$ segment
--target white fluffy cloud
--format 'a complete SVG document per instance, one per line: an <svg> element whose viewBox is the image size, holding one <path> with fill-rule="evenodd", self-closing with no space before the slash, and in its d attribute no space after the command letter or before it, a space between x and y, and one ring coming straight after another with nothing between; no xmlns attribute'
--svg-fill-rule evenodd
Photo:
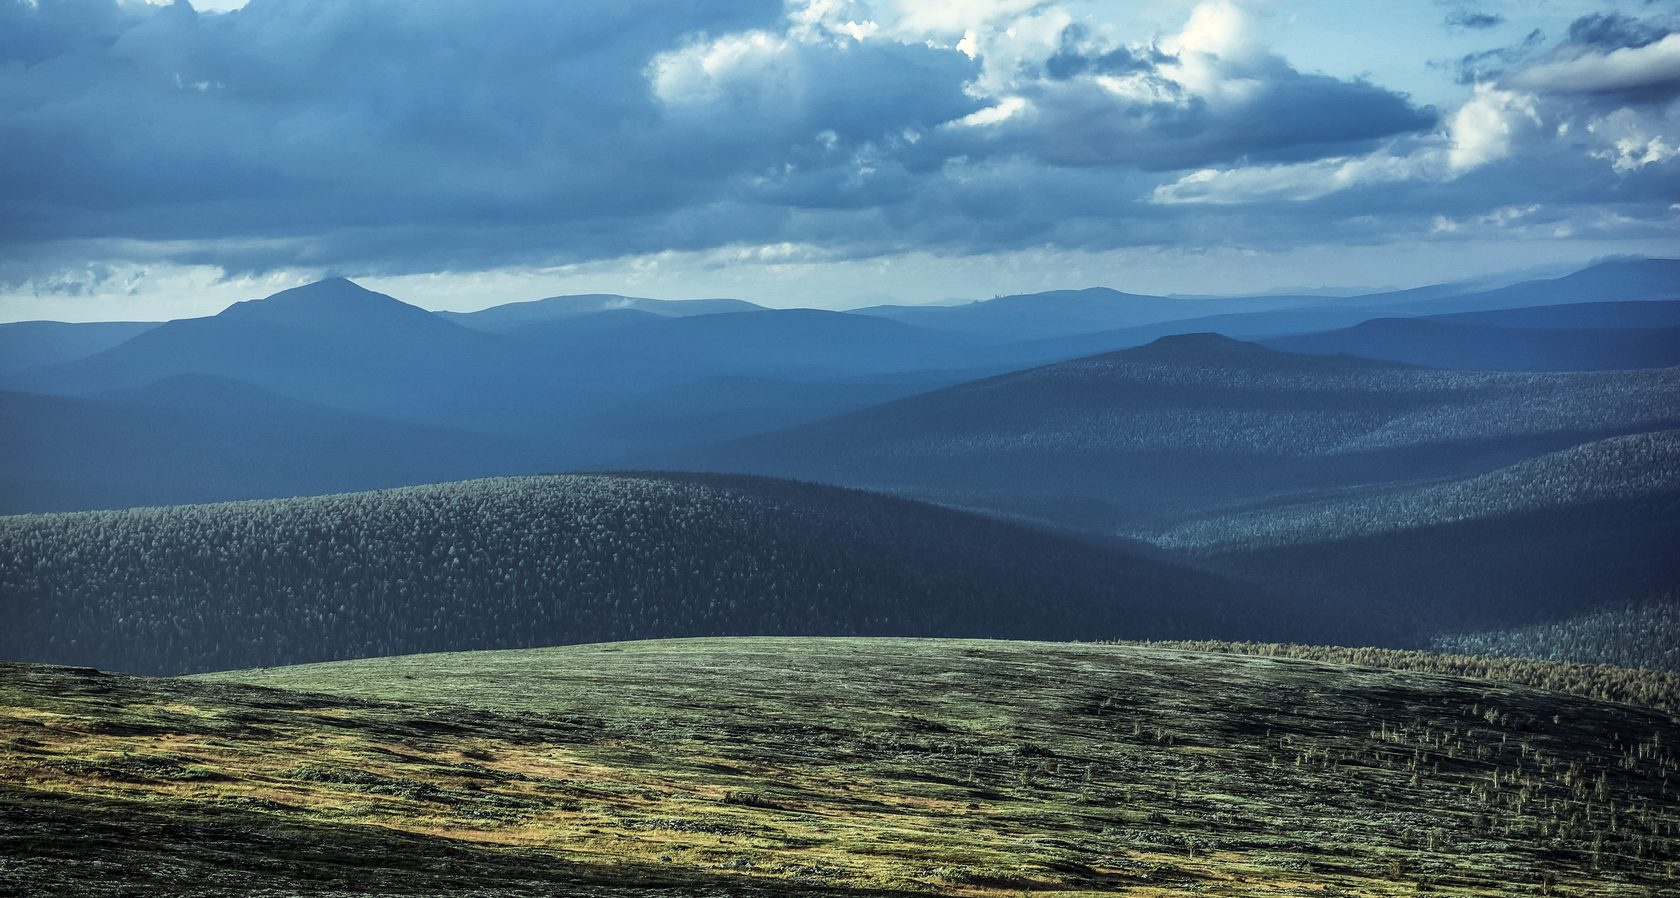
<svg viewBox="0 0 1680 898"><path fill-rule="evenodd" d="M1475 96L1452 115L1447 136L1448 145L1447 156L1448 168L1451 173L1458 174L1510 156L1518 142L1528 135L1539 130L1542 123L1537 108L1537 99L1534 95L1495 88L1488 85L1476 85ZM1421 167L1420 172L1428 173L1429 167Z"/></svg>
<svg viewBox="0 0 1680 898"><path fill-rule="evenodd" d="M1473 95L1444 119L1443 127L1428 138L1398 140L1369 153L1278 165L1244 165L1196 170L1156 187L1149 196L1154 203L1230 205L1314 201L1347 191L1406 184L1445 184L1499 163L1525 160L1532 178L1544 178L1545 169L1574 164L1584 157L1604 160L1618 176L1670 162L1680 151L1680 33L1645 39L1651 28L1630 20L1588 17L1574 30L1580 38L1564 42L1539 60L1473 86ZM1226 18L1210 17L1198 32L1208 42L1230 41ZM1453 219L1438 215L1432 230L1441 233L1457 232ZM1605 46L1605 42L1627 35L1647 41L1637 46ZM1560 177L1555 184L1535 183L1537 194L1557 189L1569 181Z"/></svg>
<svg viewBox="0 0 1680 898"><path fill-rule="evenodd" d="M1628 108L1623 108L1588 123L1585 130L1600 141L1600 147L1592 152L1595 157L1607 160L1617 172L1627 173L1680 157L1680 128L1675 127L1675 115L1659 123Z"/></svg>

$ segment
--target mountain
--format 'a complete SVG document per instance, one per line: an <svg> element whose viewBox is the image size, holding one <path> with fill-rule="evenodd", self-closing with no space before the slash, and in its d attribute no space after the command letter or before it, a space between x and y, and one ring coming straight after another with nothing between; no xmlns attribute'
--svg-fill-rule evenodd
<svg viewBox="0 0 1680 898"><path fill-rule="evenodd" d="M647 446L622 443L624 417L613 418L614 409L646 406L644 400L714 378L841 382L927 367L930 360L968 345L966 339L876 318L811 310L767 310L705 314L659 315L632 308L608 310L566 320L510 327L509 334L484 333L338 278L237 304L215 316L169 322L89 358L0 376L0 385L13 391L88 397L114 390L133 390L172 376L195 374L230 378L288 398L376 417L462 430L548 440L558 465L581 466ZM817 416L847 407L842 403L816 407ZM707 414L707 407L689 407L681 414ZM719 406L713 420L722 421L730 409Z"/></svg>
<svg viewBox="0 0 1680 898"><path fill-rule="evenodd" d="M157 326L150 322L117 322L71 323L51 321L26 321L0 324L0 372L74 361L104 351Z"/></svg>
<svg viewBox="0 0 1680 898"><path fill-rule="evenodd" d="M623 312L639 313L635 317L677 317L763 310L761 306L739 299L658 300L609 294L585 294L552 297L533 301L504 304L472 312L438 312L439 316L474 329L497 334L516 333L531 327L543 327Z"/></svg>
<svg viewBox="0 0 1680 898"><path fill-rule="evenodd" d="M87 358L0 375L17 420L39 432L10 435L19 451L2 470L9 480L0 507L14 511L249 498L416 483L423 480L598 467L661 447L725 439L799 423L965 379L965 373L910 374L967 340L881 319L809 310L660 315L634 308L613 309L490 335L337 278L231 306L217 316L168 322ZM190 400L161 415L132 409L150 387L177 378L237 383L258 392L249 413L209 395L195 416ZM395 427L417 428L411 436L440 450L391 450ZM240 428L219 434L209 408L233 406L225 422ZM170 449L184 442L170 428L216 450ZM190 458L215 475L195 480L183 461ZM109 449L132 439L134 458L114 457ZM264 423L263 414L295 425L289 431ZM745 394L729 384L761 385Z"/></svg>
<svg viewBox="0 0 1680 898"><path fill-rule="evenodd" d="M673 460L691 451L701 451L718 441L783 429L962 382L971 378L967 372L941 371L914 371L827 380L792 380L763 377L717 375L653 390L588 419L587 424L603 438L624 446L631 465L652 459Z"/></svg>
<svg viewBox="0 0 1680 898"><path fill-rule="evenodd" d="M1495 518L1545 509L1619 501L1645 503L1680 498L1680 430L1663 430L1598 440L1538 456L1474 477L1384 489L1371 489L1297 503L1269 502L1255 508L1199 518L1157 532L1135 534L1160 546L1201 551L1224 551L1244 547L1319 544L1329 540L1385 534L1446 523Z"/></svg>
<svg viewBox="0 0 1680 898"><path fill-rule="evenodd" d="M1101 287L1078 290L1062 290L1005 296L953 306L877 306L853 310L853 314L875 316L937 330L983 338L997 343L1046 339L1238 311L1256 311L1319 302L1317 297L1266 296L1202 299L1188 299L1132 294Z"/></svg>
<svg viewBox="0 0 1680 898"><path fill-rule="evenodd" d="M1480 629L1536 625L1680 588L1680 431L1670 430L1600 439L1535 457L1481 475L1406 486L1375 485L1339 496L1265 502L1248 509L1191 520L1161 531L1132 533L1227 575L1250 579L1293 594L1339 595L1377 615L1398 613L1437 646L1445 635Z"/></svg>
<svg viewBox="0 0 1680 898"><path fill-rule="evenodd" d="M0 513L59 511L299 495L416 484L502 473L534 472L547 468L548 451L515 440L391 421L290 400L235 381L207 375L177 375L138 390L110 392L94 399L0 392L0 417L9 423L0 433Z"/></svg>
<svg viewBox="0 0 1680 898"><path fill-rule="evenodd" d="M932 361L972 345L971 339L886 320L839 312L797 309L719 314L652 320L604 333L570 334L556 329L542 345L555 358L562 358L574 367L613 373L614 377L633 376L645 383L677 384L718 376L800 379L841 379L928 368Z"/></svg>
<svg viewBox="0 0 1680 898"><path fill-rule="evenodd" d="M712 467L884 490L953 505L1154 541L1177 559L1289 595L1336 605L1359 620L1359 633L1337 633L1337 641L1416 646L1438 632L1529 623L1631 594L1680 585L1680 540L1671 521L1680 520L1680 491L1645 488L1667 482L1664 431L1680 426L1680 369L1534 374L1441 371L1349 357L1298 355L1213 335L1184 335L1133 349L984 379L721 446L705 460Z"/></svg>
<svg viewBox="0 0 1680 898"><path fill-rule="evenodd" d="M1257 634L1303 638L1328 633L1334 611L1266 606L1253 591L1113 545L1060 536L993 519L858 491L754 478L651 474L508 478L311 498L0 519L0 589L8 598L8 625L0 636L0 657L167 673L428 651L531 646L613 639L708 635L799 634L1098 638Z"/></svg>
<svg viewBox="0 0 1680 898"><path fill-rule="evenodd" d="M1021 367L1130 348L1167 336L1208 331L1242 339L1272 339L1354 327L1376 318L1463 316L1452 323L1515 327L1605 327L1591 322L1621 321L1617 328L1674 327L1672 308L1641 310L1636 306L1680 298L1680 260L1650 259L1602 263L1565 276L1478 290L1467 284L1440 285L1352 297L1238 297L1219 300L1170 300L1179 306L1153 305L1164 312L1177 307L1178 314L1156 320L1110 325L1108 329L1075 326L1056 336L1024 329L1005 342L969 356L969 363ZM1542 304L1567 306L1569 310L1550 314L1534 307ZM1494 312L1486 317L1465 316L1464 312ZM1506 316L1498 313L1525 308L1529 311ZM1571 319L1584 322L1578 326L1565 324Z"/></svg>
<svg viewBox="0 0 1680 898"><path fill-rule="evenodd" d="M1184 519L1260 499L1390 482L1475 474L1597 437L1656 429L1680 420L1680 371L1529 374L1446 372L1360 359L1287 353L1210 334L1166 337L1143 347L982 379L721 447L707 459L711 466L905 492L926 498L1102 529L1127 529Z"/></svg>
<svg viewBox="0 0 1680 898"><path fill-rule="evenodd" d="M1599 370L1663 367L1680 364L1680 302L1651 301L1542 307L1417 318L1384 318L1367 321L1351 328L1266 340L1267 345L1290 352L1353 355L1436 367L1469 370L1542 371ZM1624 320L1665 323L1631 327L1613 325Z"/></svg>
<svg viewBox="0 0 1680 898"><path fill-rule="evenodd" d="M1517 329L1564 330L1627 329L1634 330L1680 327L1680 301L1645 300L1619 302L1611 301L1514 308L1430 316L1429 320L1450 324Z"/></svg>
<svg viewBox="0 0 1680 898"><path fill-rule="evenodd" d="M1643 602L1621 603L1549 623L1492 631L1444 634L1431 641L1434 650L1484 656L1525 658L1623 666L1680 674L1680 594L1672 592Z"/></svg>
<svg viewBox="0 0 1680 898"><path fill-rule="evenodd" d="M290 398L376 416L458 427L490 426L514 417L505 388L511 380L542 387L519 345L448 322L424 310L339 278L280 292L266 299L237 303L215 316L170 321L92 357L11 377L11 389L87 396L111 390L135 389L178 374L208 374L237 380Z"/></svg>
<svg viewBox="0 0 1680 898"><path fill-rule="evenodd" d="M1598 263L1561 277L1526 281L1498 288L1447 297L1426 295L1421 301L1406 303L1411 297L1404 292L1360 298L1359 302L1388 306L1404 304L1416 314L1437 314L1556 305L1621 301L1680 300L1680 259L1624 259Z"/></svg>
<svg viewBox="0 0 1680 898"><path fill-rule="evenodd" d="M1607 668L1357 650L1291 648L1299 657L1272 657L1263 646L1223 647L1220 653L1151 646L894 639L678 640L391 658L163 680L60 667L0 665L0 857L0 891L34 895L249 895L253 881L279 894L808 898L1005 894L1242 896L1261 890L1308 895L1656 895L1670 893L1680 814L1672 800L1678 676Z"/></svg>
<svg viewBox="0 0 1680 898"><path fill-rule="evenodd" d="M828 447L734 457L693 448L795 427L915 394L1216 324L1231 331L1315 328L1336 316L1365 322L1379 306L1323 297L1266 297L1255 302L1313 305L1161 321L1126 329L1030 341L1032 333L1224 308L1253 308L1247 299L1182 300L1094 290L1014 297L957 307L860 314L807 310L714 311L740 306L732 301L661 302L577 296L487 309L479 324L506 330L489 333L373 292L338 278L232 306L216 316L167 322L84 358L0 373L0 389L87 400L187 375L223 378L296 402L366 418L542 447L544 470L642 466L781 472L909 490L955 503L1086 525L1130 526L1218 505L1224 488L1251 489L1232 478L1252 471L1260 494L1362 484L1370 471L1325 477L1295 454L1244 460L1230 472L1231 453L1214 453L1212 474L1164 446L1138 465L1128 487L1109 489L1100 445L1015 477L974 452L959 449L941 472L930 456L906 469L903 459L885 462L860 478L825 460ZM1672 351L1671 334L1562 327L1567 320L1662 320L1622 302L1596 311L1573 308L1548 316L1532 309L1512 320L1554 320L1558 327L1528 327L1513 359L1543 344L1573 367L1658 363ZM294 492L288 477L230 482L207 494L172 476L182 492L97 477L108 500L175 502L245 493L254 483L271 482L278 496ZM1572 277L1570 291L1658 289L1662 262L1601 266ZM1450 448L1426 464L1416 451L1385 479L1485 471L1521 456L1502 450L1465 466ZM65 464L38 473L16 470L32 508L99 501L62 492ZM1042 383L1012 398L1028 416L1066 404ZM1487 366L1497 344L1482 331L1456 332ZM469 474L527 473L533 468L496 449L497 467L474 468ZM246 451L260 470L264 450L222 440L230 454L220 465L237 470ZM296 453L354 451L357 444L292 442ZM378 457L341 458L342 467L372 472ZM335 490L393 482L334 480ZM1568 440L1545 437L1535 451L1562 448ZM1395 396L1375 396L1376 409L1392 406ZM1177 484L1206 481L1197 496ZM927 422L910 421L901 430L913 434ZM1022 466L1033 451L1011 451ZM1481 319L1452 327L1493 327ZM1361 456L1386 464L1399 456ZM1141 418L1126 427L1155 426Z"/></svg>

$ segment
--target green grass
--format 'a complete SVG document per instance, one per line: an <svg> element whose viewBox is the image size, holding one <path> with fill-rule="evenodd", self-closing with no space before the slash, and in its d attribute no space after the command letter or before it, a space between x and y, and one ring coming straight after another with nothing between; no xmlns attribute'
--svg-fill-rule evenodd
<svg viewBox="0 0 1680 898"><path fill-rule="evenodd" d="M1680 875L1679 724L1668 713L1487 680L1304 660L1133 646L901 639L722 639L603 644L536 650L413 656L156 680L18 665L0 669L0 837L0 885L52 883L81 869L42 860L72 852L76 831L127 826L123 851L156 848L210 883L215 872L267 862L271 881L312 894L324 865L352 882L364 866L385 892L501 894L523 882L574 895L661 889L773 894L825 890L986 895L1121 893L1136 895L1659 895ZM457 859L443 871L419 863L441 851Z"/></svg>

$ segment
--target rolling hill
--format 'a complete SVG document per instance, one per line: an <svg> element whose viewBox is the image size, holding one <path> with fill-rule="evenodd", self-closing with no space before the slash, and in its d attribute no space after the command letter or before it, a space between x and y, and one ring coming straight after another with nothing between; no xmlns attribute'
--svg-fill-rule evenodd
<svg viewBox="0 0 1680 898"><path fill-rule="evenodd" d="M1371 489L1298 503L1269 502L1257 508L1196 519L1146 536L1153 543L1171 548L1204 551L1320 543L1332 539L1377 535L1422 527L1605 502L1653 503L1680 497L1680 430L1665 430L1609 438L1538 456L1488 473L1462 479L1385 489Z"/></svg>
<svg viewBox="0 0 1680 898"><path fill-rule="evenodd" d="M1021 367L1136 347L1165 336L1209 331L1243 339L1271 338L1352 327L1374 318L1437 316L1558 304L1589 306L1680 299L1680 259L1636 259L1600 263L1559 278L1524 281L1491 289L1478 289L1470 284L1452 284L1343 297L1270 295L1203 298L1186 298L1132 295L1104 288L1009 296L954 306L932 307L889 306L860 309L857 313L888 317L926 328L985 338L991 346L968 355L966 364ZM1626 311L1627 327L1674 326L1675 322L1645 324L1649 317Z"/></svg>
<svg viewBox="0 0 1680 898"><path fill-rule="evenodd" d="M1265 499L1366 485L1483 473L1527 457L1599 437L1671 427L1680 420L1680 370L1561 374L1503 374L1436 371L1361 359L1285 353L1211 334L1166 337L1147 346L983 379L722 447L711 461L719 467L889 490L1102 529L1126 529L1167 523Z"/></svg>
<svg viewBox="0 0 1680 898"><path fill-rule="evenodd" d="M1505 315L1474 314L1433 318L1384 318L1367 321L1351 328L1268 340L1266 345L1285 351L1324 354L1342 354L1442 368L1465 370L1531 371L1585 371L1669 367L1680 363L1680 326L1621 328L1589 326L1528 328L1462 323L1468 318L1499 321ZM1680 303L1652 303L1648 305L1680 307Z"/></svg>
<svg viewBox="0 0 1680 898"><path fill-rule="evenodd" d="M535 390L541 387L518 344L456 325L421 309L338 278L280 292L266 299L237 303L215 316L170 321L92 357L13 376L8 382L17 390L86 396L112 390L138 389L169 377L187 374L212 375L237 380L292 399L382 417L464 428L507 419L511 402L503 386L522 379Z"/></svg>
<svg viewBox="0 0 1680 898"><path fill-rule="evenodd" d="M1410 627L1410 638L1441 646L1462 645L1441 640L1468 630L1543 626L1625 603L1629 599L1680 588L1680 432L1670 430L1608 438L1532 458L1479 476L1405 487L1373 487L1347 495L1296 502L1275 502L1239 512L1206 517L1160 532L1139 534L1227 575L1249 578L1295 594L1341 596L1370 615L1398 618Z"/></svg>
<svg viewBox="0 0 1680 898"><path fill-rule="evenodd" d="M762 310L761 306L739 299L660 300L609 294L584 294L551 297L532 301L503 304L471 312L437 312L439 316L471 328L491 333L517 335L533 329L540 331L553 326L592 322L603 317L630 320L701 315Z"/></svg>
<svg viewBox="0 0 1680 898"><path fill-rule="evenodd" d="M0 324L0 372L63 363L87 357L111 348L159 325L149 322L109 322L71 323L52 321L25 321Z"/></svg>
<svg viewBox="0 0 1680 898"><path fill-rule="evenodd" d="M1268 296L1194 299L1131 294L1100 286L1079 290L1060 290L1003 296L957 305L927 306L877 306L853 310L854 314L885 318L930 329L963 334L999 343L1048 339L1228 313L1270 310L1321 302L1315 297Z"/></svg>
<svg viewBox="0 0 1680 898"><path fill-rule="evenodd" d="M1454 324L1524 329L1584 330L1601 329L1643 329L1680 327L1680 301L1645 300L1641 301L1611 301L1514 308L1429 316L1433 320Z"/></svg>
<svg viewBox="0 0 1680 898"><path fill-rule="evenodd" d="M291 894L841 895L1134 894L1157 896L1289 894L1504 896L1557 894L1595 898L1663 893L1680 858L1674 784L1680 730L1669 712L1465 674L1621 686L1673 707L1673 675L1526 663L1404 656L1418 670L1389 669L1385 652L1318 652L1296 659L1159 648L985 641L752 639L667 641L393 658L162 681L24 664L0 666L0 889L67 894L162 893L199 896L248 894L252 883Z"/></svg>
<svg viewBox="0 0 1680 898"><path fill-rule="evenodd" d="M551 468L553 454L538 445L514 439L387 420L287 399L233 380L205 375L178 375L140 389L108 392L92 399L0 392L0 415L8 424L0 433L0 515L291 496L420 484L496 474L533 473Z"/></svg>
<svg viewBox="0 0 1680 898"><path fill-rule="evenodd" d="M1674 428L1680 421L1680 369L1534 374L1441 371L1349 357L1290 354L1213 335L1186 335L1129 350L976 381L724 446L714 457L716 466L890 491L943 503L1149 540L1179 559L1311 603L1337 607L1359 623L1333 641L1419 647L1440 633L1533 624L1680 585L1680 486L1675 485Z"/></svg>
<svg viewBox="0 0 1680 898"><path fill-rule="evenodd" d="M789 379L843 379L926 368L930 359L961 350L970 340L882 319L824 310L790 309L651 319L603 332L580 333L565 329L550 330L541 344L550 358L572 370L615 378L629 378L646 387L660 387L714 377L763 377Z"/></svg>
<svg viewBox="0 0 1680 898"><path fill-rule="evenodd" d="M1339 617L1331 610L1290 606L1247 589L1130 551L942 508L862 492L755 478L651 475L510 478L303 499L0 518L0 592L7 596L9 625L0 636L0 657L169 673L402 653L689 635L914 635L1058 638L1327 637Z"/></svg>
<svg viewBox="0 0 1680 898"><path fill-rule="evenodd" d="M1604 261L1560 277L1527 281L1493 289L1443 297L1420 294L1423 298L1412 303L1409 291L1363 298L1365 304L1394 306L1400 300L1416 314L1445 314L1474 311L1617 301L1680 300L1680 259L1635 258Z"/></svg>
<svg viewBox="0 0 1680 898"><path fill-rule="evenodd" d="M1672 591L1653 599L1614 605L1564 619L1531 626L1490 631L1444 634L1431 641L1435 650L1487 656L1524 658L1634 667L1680 674L1680 595Z"/></svg>
<svg viewBox="0 0 1680 898"><path fill-rule="evenodd" d="M207 375L235 380L291 399L375 417L446 428L544 439L553 457L573 468L645 448L610 435L629 416L645 423L646 404L613 419L613 411L714 377L839 382L924 368L928 358L966 346L968 340L881 319L813 310L653 313L639 307L616 308L570 317L508 307L500 319L508 333L486 333L336 278L234 305L216 316L168 322L88 358L6 374L0 384L11 391L83 397L139 388L179 375ZM857 402L820 400L804 403L804 418L832 414ZM705 309L737 308L735 301L696 301ZM709 408L689 406L681 414L706 413Z"/></svg>

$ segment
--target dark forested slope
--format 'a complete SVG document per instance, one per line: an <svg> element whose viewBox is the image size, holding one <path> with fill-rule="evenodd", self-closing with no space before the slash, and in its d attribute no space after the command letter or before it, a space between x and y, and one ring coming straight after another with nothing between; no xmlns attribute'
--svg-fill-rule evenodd
<svg viewBox="0 0 1680 898"><path fill-rule="evenodd" d="M724 447L711 459L718 467L902 491L943 500L1047 517L1084 526L1128 528L1175 521L1272 497L1393 482L1473 475L1598 437L1651 430L1680 422L1680 369L1542 375L1438 371L1352 358L1285 353L1207 333L1164 338L1150 345L979 380Z"/></svg>
<svg viewBox="0 0 1680 898"><path fill-rule="evenodd" d="M0 519L0 589L8 625L0 634L0 657L77 663L138 672L178 672L417 652L691 635L919 635L1069 638L1257 635L1324 639L1331 633L1326 615L1263 601L1212 577L1122 551L979 516L868 493L754 478L671 475L609 476L577 475L502 479L313 498Z"/></svg>

